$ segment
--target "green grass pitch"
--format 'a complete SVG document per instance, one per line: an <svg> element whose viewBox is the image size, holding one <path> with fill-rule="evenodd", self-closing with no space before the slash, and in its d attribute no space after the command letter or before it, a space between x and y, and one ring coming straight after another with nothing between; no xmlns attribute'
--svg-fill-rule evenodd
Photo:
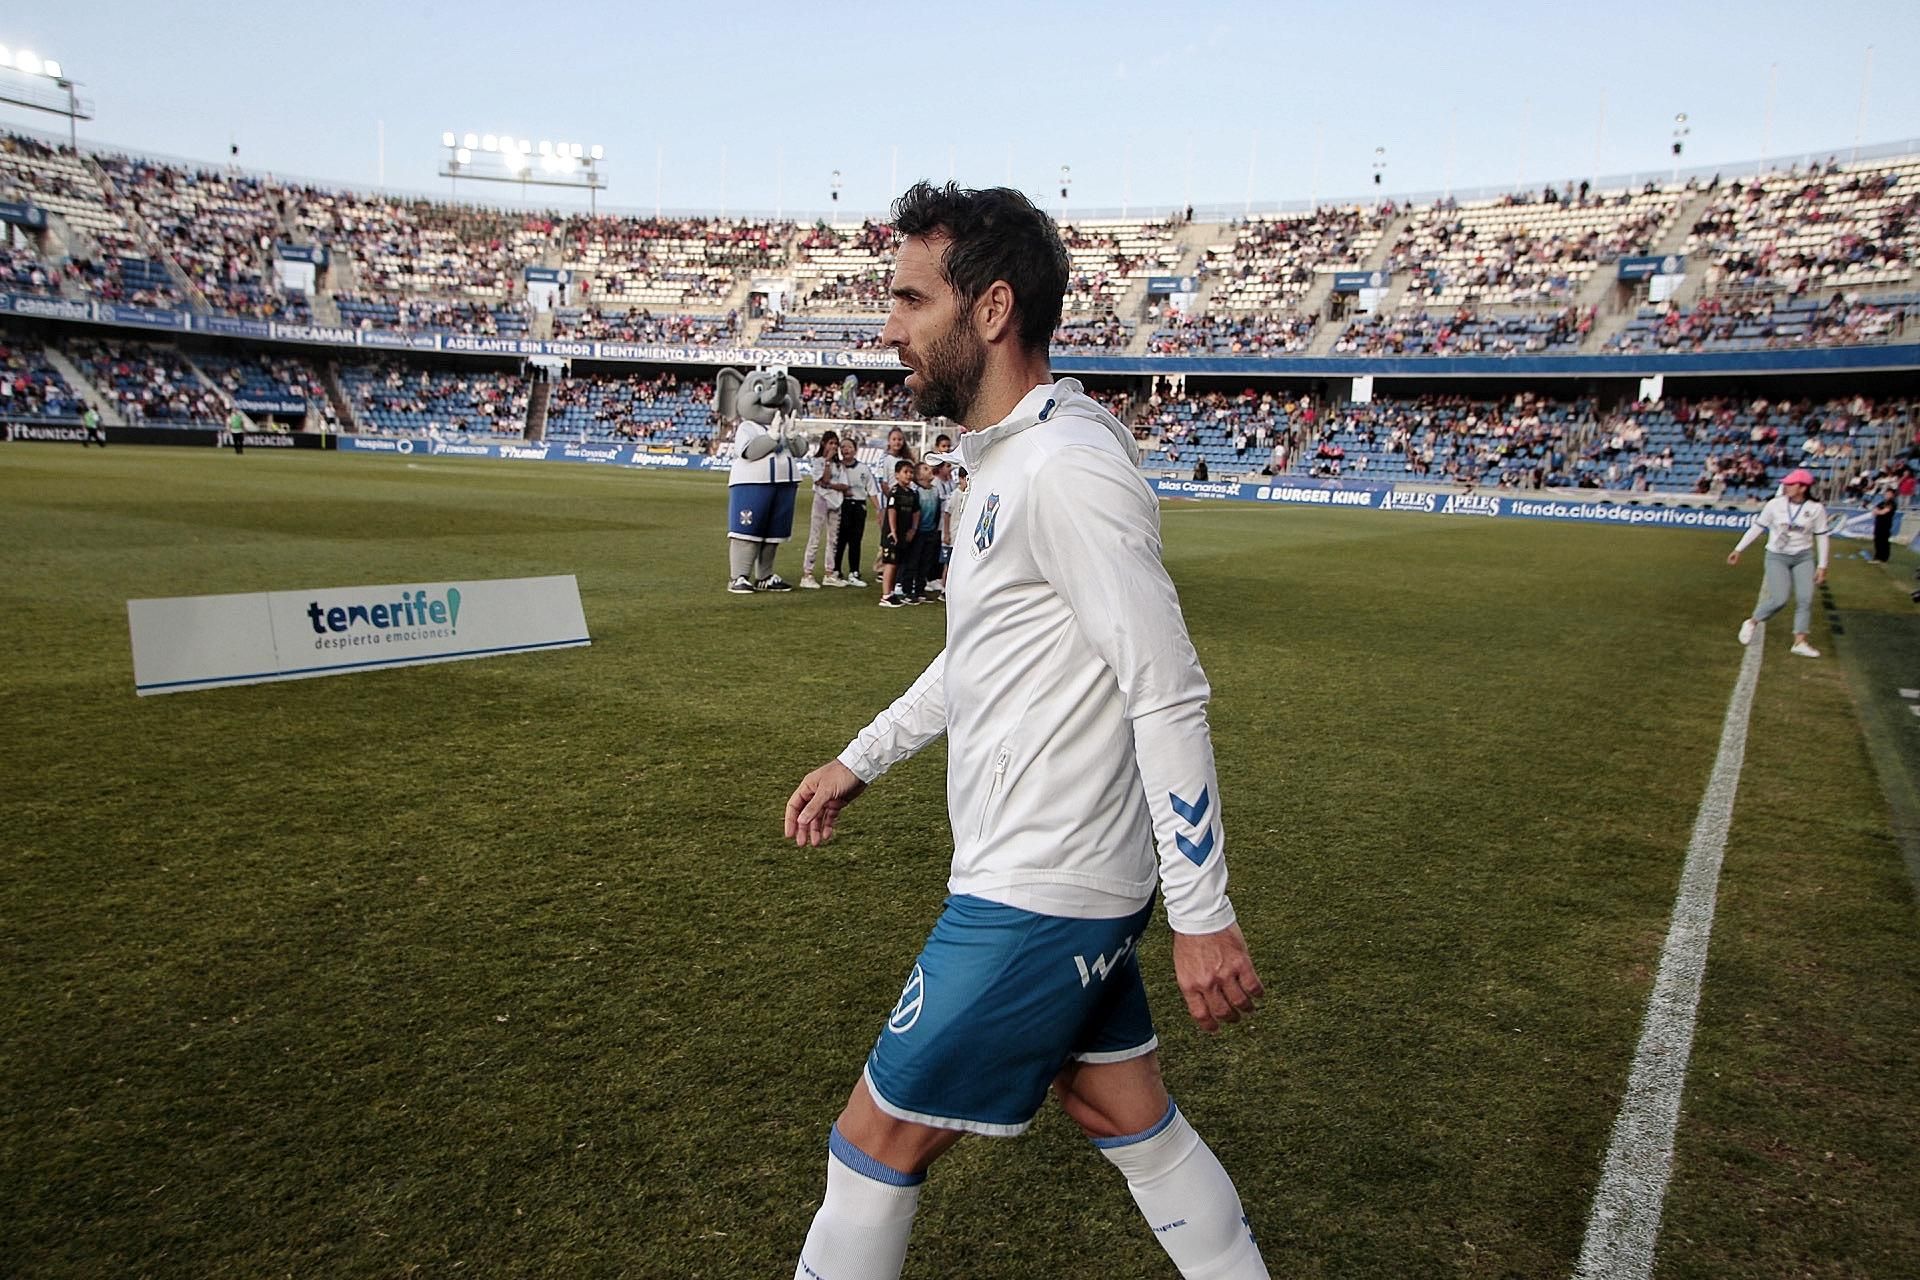
<svg viewBox="0 0 1920 1280"><path fill-rule="evenodd" d="M728 597L717 480L553 465L11 445L0 456L0 702L7 756L0 778L0 1275L27 1277L786 1277L824 1179L824 1136L942 898L948 848L938 745L867 793L828 848L797 851L778 836L785 795L912 679L941 643L942 609L876 610L874 590ZM1235 1176L1276 1277L1563 1277L1571 1272L1740 654L1732 633L1757 588L1758 558L1728 570L1724 536L1194 503L1166 509L1166 556L1210 680L1234 897L1270 995L1256 1020L1211 1039L1190 1027L1173 988L1163 927L1144 950L1171 1088ZM1725 868L1658 1267L1661 1278L1909 1275L1920 1250L1920 972L1913 899L1848 677L1847 646L1865 629L1909 647L1877 660L1920 677L1920 653L1898 573L1837 557L1835 602L1881 625L1814 637L1841 660L1794 660L1774 623ZM133 694L124 602L131 597L577 573L592 648L143 699ZM1052 1108L1022 1140L963 1142L927 1185L909 1277L1170 1277L1113 1171Z"/></svg>

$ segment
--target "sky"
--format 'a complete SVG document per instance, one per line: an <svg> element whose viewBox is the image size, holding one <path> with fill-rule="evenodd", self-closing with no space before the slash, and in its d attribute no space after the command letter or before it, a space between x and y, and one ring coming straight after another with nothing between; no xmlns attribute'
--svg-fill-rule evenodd
<svg viewBox="0 0 1920 1280"><path fill-rule="evenodd" d="M1578 4L1209 2L762 3L469 2L280 4L269 0L69 0L0 14L0 45L58 59L96 109L82 140L218 162L237 144L242 167L339 184L448 195L442 132L493 132L606 147L604 208L873 214L915 178L1021 187L1051 210L1150 213L1189 203L1232 211L1364 193L1467 192L1599 175L1669 173L1676 113L1688 115L1685 166L1727 165L1920 138L1920 3L1838 1ZM0 124L64 132L66 120L0 104ZM518 188L464 182L462 198L510 198ZM566 209L586 204L575 192L554 192L539 201Z"/></svg>

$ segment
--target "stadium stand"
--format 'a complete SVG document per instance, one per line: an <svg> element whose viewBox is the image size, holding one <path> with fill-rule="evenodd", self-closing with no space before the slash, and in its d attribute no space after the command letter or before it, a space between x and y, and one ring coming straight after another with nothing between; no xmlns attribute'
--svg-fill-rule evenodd
<svg viewBox="0 0 1920 1280"><path fill-rule="evenodd" d="M460 432L516 436L524 433L528 393L526 381L518 375L490 371L411 367L392 361L342 366L340 377L363 431L406 433Z"/></svg>
<svg viewBox="0 0 1920 1280"><path fill-rule="evenodd" d="M196 363L206 375L236 399L264 401L297 399L316 407L327 406L327 396L320 375L310 362L300 357L270 352L250 352L239 355L203 353L196 356Z"/></svg>
<svg viewBox="0 0 1920 1280"><path fill-rule="evenodd" d="M1253 218L1241 224L1232 243L1208 246L1202 257L1202 274L1215 281L1208 305L1212 310L1273 312L1292 310L1300 305L1319 275L1362 267L1397 210L1389 203L1372 208L1357 206L1331 206L1300 213Z"/></svg>
<svg viewBox="0 0 1920 1280"><path fill-rule="evenodd" d="M559 441L610 439L660 446L706 447L714 430L712 406L714 391L712 382L667 373L652 375L596 374L557 381L549 403L546 438Z"/></svg>
<svg viewBox="0 0 1920 1280"><path fill-rule="evenodd" d="M859 385L852 408L843 407L838 401L843 387L836 383L803 383L804 416L856 420L910 421L920 416L913 411L911 394L902 383L863 383Z"/></svg>
<svg viewBox="0 0 1920 1280"><path fill-rule="evenodd" d="M1792 298L1776 291L1750 292L1708 297L1690 308L1663 304L1638 308L1636 315L1608 344L1609 349L1626 352L1744 350L1885 342L1904 336L1910 320L1920 316L1920 292L1890 294L1868 300L1840 293L1823 300L1810 297Z"/></svg>
<svg viewBox="0 0 1920 1280"><path fill-rule="evenodd" d="M94 160L120 197L133 210L214 309L235 315L279 316L291 305L265 284L270 267L267 256L282 225L276 203L285 201L268 180L256 176L187 169L127 156L96 156Z"/></svg>
<svg viewBox="0 0 1920 1280"><path fill-rule="evenodd" d="M1310 457L1300 459L1294 468L1319 476L1357 478L1386 483L1423 481L1542 489L1564 468L1568 452L1594 421L1594 406L1587 400L1557 401L1529 391L1497 401L1455 395L1431 395L1408 399L1379 398L1368 404L1342 405L1330 413Z"/></svg>
<svg viewBox="0 0 1920 1280"><path fill-rule="evenodd" d="M677 309L692 305L715 305L727 298L740 274L769 268L785 260L785 243L793 230L792 223L695 218L670 220L603 217L569 219L562 231L565 266L583 277L578 297L599 305Z"/></svg>
<svg viewBox="0 0 1920 1280"><path fill-rule="evenodd" d="M529 331L529 317L524 305L513 303L488 303L477 301L449 301L425 298L380 299L347 294L334 296L342 322L355 327L392 329L421 332L442 332L478 336L525 336Z"/></svg>
<svg viewBox="0 0 1920 1280"><path fill-rule="evenodd" d="M760 344L768 346L803 346L808 348L858 350L879 349L883 321L876 319L855 319L808 315L804 316L784 315L774 317L760 333Z"/></svg>
<svg viewBox="0 0 1920 1280"><path fill-rule="evenodd" d="M1391 356L1548 353L1570 354L1577 350L1596 321L1593 308L1570 308L1550 315L1483 315L1464 305L1451 313L1438 315L1420 311L1377 314L1349 323L1333 346L1333 352Z"/></svg>
<svg viewBox="0 0 1920 1280"><path fill-rule="evenodd" d="M1132 342L1136 327L1111 316L1101 318L1064 319L1053 335L1052 350L1066 353L1116 352L1125 350Z"/></svg>
<svg viewBox="0 0 1920 1280"><path fill-rule="evenodd" d="M1773 171L1743 182L1668 184L1594 191L1582 184L1465 203L1342 205L1241 220L1188 260L1177 221L1079 218L1062 223L1072 281L1057 345L1062 352L1273 356L1308 353L1322 316L1303 309L1329 273L1378 265L1393 277L1389 314L1323 338L1335 352L1407 355L1582 350L1595 323L1576 316L1569 334L1564 306L1597 299L1583 285L1620 256L1679 246L1704 265L1682 312L1633 316L1622 335L1605 325L1608 352L1854 344L1902 334L1916 295L1889 292L1911 282L1920 196L1920 157ZM262 175L124 154L72 153L25 135L0 135L0 191L48 208L68 231L65 253L35 265L33 244L15 241L0 260L0 280L19 292L60 293L163 307L185 306L180 276L196 302L232 315L312 322L315 305L273 285L273 242L322 243L335 255L321 289L348 326L514 337L542 331L520 300L525 268L567 266L576 273L570 305L554 316L553 336L640 341L716 342L725 305L744 305L745 285L764 272L793 286L775 337L794 342L795 321L854 317L886 309L893 230L880 221L796 225L778 220L533 213L282 183ZM1142 277L1185 269L1205 280L1202 310L1179 319L1147 313ZM813 324L814 342L841 349L872 345L861 325ZM1835 289L1850 294L1846 320L1824 313ZM1748 291L1783 293L1763 306ZM1684 205L1693 225L1674 225Z"/></svg>
<svg viewBox="0 0 1920 1280"><path fill-rule="evenodd" d="M35 253L0 242L0 289L21 294L55 296L59 294L58 277Z"/></svg>
<svg viewBox="0 0 1920 1280"><path fill-rule="evenodd" d="M452 299L493 301L506 299L518 287L523 266L537 262L556 237L554 215L518 213L481 207L308 189L300 193L294 225L337 257L346 254L354 264L357 294L394 301L422 294Z"/></svg>
<svg viewBox="0 0 1920 1280"><path fill-rule="evenodd" d="M1830 288L1853 289L1910 283L1920 229L1920 159L1838 165L1832 159L1803 174L1796 169L1714 188L1716 199L1693 224L1685 251L1708 258L1713 274L1708 286L1763 285L1799 292Z"/></svg>
<svg viewBox="0 0 1920 1280"><path fill-rule="evenodd" d="M740 325L737 311L720 317L689 315L654 315L650 310L616 310L563 307L554 311L553 335L562 338L684 345L725 345L741 340Z"/></svg>
<svg viewBox="0 0 1920 1280"><path fill-rule="evenodd" d="M16 335L0 334L0 418L69 419L79 416L83 408L81 399L45 358L41 344Z"/></svg>
<svg viewBox="0 0 1920 1280"><path fill-rule="evenodd" d="M70 338L61 347L103 395L110 397L129 424L186 425L224 422L229 408L219 393L201 381L178 351L165 346L108 339Z"/></svg>
<svg viewBox="0 0 1920 1280"><path fill-rule="evenodd" d="M1448 198L1416 210L1387 255L1391 272L1406 276L1406 304L1448 307L1474 302L1520 305L1571 301L1591 272L1626 255L1646 255L1671 224L1681 204L1682 187L1563 196L1548 186L1538 198L1526 193L1462 205Z"/></svg>
<svg viewBox="0 0 1920 1280"><path fill-rule="evenodd" d="M1172 271L1180 260L1172 223L1119 220L1100 221L1078 220L1061 224L1060 232L1069 256L1069 284L1062 311L1067 319L1083 314L1110 315L1136 281Z"/></svg>
<svg viewBox="0 0 1920 1280"><path fill-rule="evenodd" d="M1567 469L1563 483L1586 488L1739 498L1769 496L1783 473L1798 466L1811 470L1829 493L1855 481L1861 465L1884 442L1912 436L1913 408L1909 402L1878 404L1861 396L1823 402L1756 399L1723 398L1630 404L1610 415Z"/></svg>
<svg viewBox="0 0 1920 1280"><path fill-rule="evenodd" d="M858 224L817 224L796 240L791 264L798 311L884 311L890 304L888 288L894 262L894 232L890 225L869 221Z"/></svg>
<svg viewBox="0 0 1920 1280"><path fill-rule="evenodd" d="M1150 442L1142 462L1150 469L1186 470L1203 460L1222 475L1256 471L1266 465L1275 442L1288 442L1296 450L1317 421L1317 411L1307 400L1267 388L1249 386L1232 393L1218 391L1187 393L1154 389L1130 421L1136 434Z"/></svg>
<svg viewBox="0 0 1920 1280"><path fill-rule="evenodd" d="M1100 393L1144 441L1148 469L1185 473L1202 461L1220 478L1263 471L1414 484L1591 489L1732 502L1766 495L1785 468L1807 465L1831 492L1855 492L1911 472L1919 442L1905 401L1692 399L1629 401L1637 354L1743 353L1912 341L1920 288L1912 278L1920 156L1761 173L1759 178L1595 190L1583 185L1463 203L1340 205L1229 222L1194 233L1183 220L1081 218L1062 223L1072 280L1054 350L1073 356L1222 357L1344 357L1612 355L1624 369L1609 386L1546 374L1507 393L1396 395L1388 385L1368 404L1340 404L1341 381L1284 390L1272 376L1159 376ZM876 350L895 250L888 224L532 213L284 183L230 169L64 148L0 133L0 198L41 205L54 219L44 231L7 227L0 239L0 291L306 321L320 309L350 329L619 343ZM220 422L231 398L331 422L338 402L361 431L522 435L532 421L554 440L619 440L667 450L712 447L711 383L694 369L579 370L550 384L509 371L458 367L449 355L384 357L337 351L339 385L312 360L248 340L180 338L196 355L50 319L12 323L3 339L5 414L43 420L77 416L84 376L132 423ZM830 374L805 387L807 416L861 422L915 419L905 386L862 376L851 404ZM323 244L333 255L314 305L273 285L274 243ZM1658 305L1610 269L1620 256L1688 253L1685 289ZM1390 272L1383 310L1348 319L1331 290L1334 271ZM543 316L528 306L521 281L532 266L573 270L568 303ZM1147 275L1192 274L1204 283L1187 311L1148 300ZM773 295L785 280L787 309L754 330L754 285Z"/></svg>
<svg viewBox="0 0 1920 1280"><path fill-rule="evenodd" d="M1296 314L1187 314L1167 307L1148 341L1148 353L1166 355L1202 355L1257 356L1301 352L1307 350L1317 326L1312 318Z"/></svg>

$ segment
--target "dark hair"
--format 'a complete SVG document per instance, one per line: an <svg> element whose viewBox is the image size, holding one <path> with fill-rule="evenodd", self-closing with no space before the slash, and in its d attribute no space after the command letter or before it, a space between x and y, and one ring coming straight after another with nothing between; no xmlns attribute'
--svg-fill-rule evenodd
<svg viewBox="0 0 1920 1280"><path fill-rule="evenodd" d="M828 442L831 441L838 445L839 437L836 431L830 429L825 431L819 440L815 457L825 457Z"/></svg>
<svg viewBox="0 0 1920 1280"><path fill-rule="evenodd" d="M940 188L921 180L900 196L893 205L891 221L902 238L941 233L950 240L941 261L942 275L967 310L996 281L1006 281L1014 296L1020 344L1029 352L1044 353L1060 320L1069 274L1069 259L1055 223L1023 194L1009 188L963 189L951 181Z"/></svg>
<svg viewBox="0 0 1920 1280"><path fill-rule="evenodd" d="M908 457L904 457L897 460L894 470L897 473L903 467L911 469L917 469L918 464Z"/></svg>

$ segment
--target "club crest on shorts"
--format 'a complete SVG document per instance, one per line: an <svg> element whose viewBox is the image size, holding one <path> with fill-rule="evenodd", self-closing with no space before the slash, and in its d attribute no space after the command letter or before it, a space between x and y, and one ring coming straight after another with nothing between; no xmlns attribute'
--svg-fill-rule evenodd
<svg viewBox="0 0 1920 1280"><path fill-rule="evenodd" d="M973 539L974 554L976 559L982 557L990 548L995 537L997 518L1001 500L997 492L988 495L976 524Z"/></svg>
<svg viewBox="0 0 1920 1280"><path fill-rule="evenodd" d="M888 1020L887 1026L890 1033L901 1034L907 1032L916 1024L924 1006L925 992L925 982L922 967L916 963Z"/></svg>

